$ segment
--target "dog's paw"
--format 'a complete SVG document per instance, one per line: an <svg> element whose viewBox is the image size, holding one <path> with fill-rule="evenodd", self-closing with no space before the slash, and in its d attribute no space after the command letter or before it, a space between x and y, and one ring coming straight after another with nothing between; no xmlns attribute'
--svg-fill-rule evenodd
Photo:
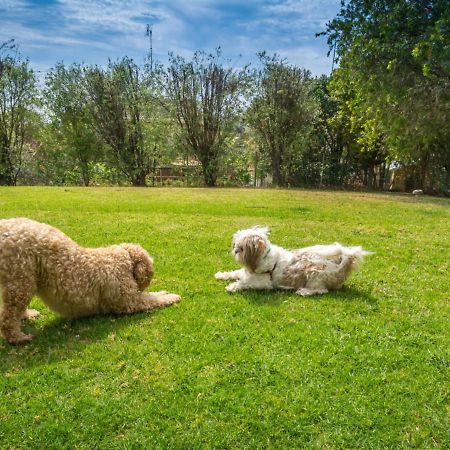
<svg viewBox="0 0 450 450"><path fill-rule="evenodd" d="M151 293L157 296L161 296L164 295L168 293L167 291L158 291L157 292L153 292Z"/></svg>
<svg viewBox="0 0 450 450"><path fill-rule="evenodd" d="M8 343L12 345L23 344L32 341L34 338L34 336L29 334L25 334L21 333L20 335L13 337L15 338L10 338L8 339Z"/></svg>
<svg viewBox="0 0 450 450"><path fill-rule="evenodd" d="M314 289L316 290L305 288L301 288L296 291L296 294L303 296L308 296L324 294L328 293L328 290L326 289Z"/></svg>
<svg viewBox="0 0 450 450"><path fill-rule="evenodd" d="M181 296L175 294L165 293L167 294L160 295L158 298L158 300L163 302L165 306L166 305L170 305L178 302L181 301Z"/></svg>
<svg viewBox="0 0 450 450"><path fill-rule="evenodd" d="M217 272L214 276L216 280L226 280L227 278L227 273L225 272Z"/></svg>
<svg viewBox="0 0 450 450"><path fill-rule="evenodd" d="M313 295L314 292L310 290L305 288L301 288L296 291L296 294L303 296L309 296Z"/></svg>
<svg viewBox="0 0 450 450"><path fill-rule="evenodd" d="M24 313L22 317L24 319L34 319L40 316L40 312L34 309L27 309Z"/></svg>
<svg viewBox="0 0 450 450"><path fill-rule="evenodd" d="M235 283L232 283L227 286L226 285L226 290L231 293L234 292L238 291L240 290L239 283L237 282L233 282Z"/></svg>

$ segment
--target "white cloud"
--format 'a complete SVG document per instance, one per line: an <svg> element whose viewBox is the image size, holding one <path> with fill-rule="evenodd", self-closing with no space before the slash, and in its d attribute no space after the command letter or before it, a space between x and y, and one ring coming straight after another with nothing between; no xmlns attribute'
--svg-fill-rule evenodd
<svg viewBox="0 0 450 450"><path fill-rule="evenodd" d="M44 47L49 44L56 45L72 46L81 45L90 46L91 44L90 40L77 38L60 34L53 34L49 35L45 30L36 30L19 23L10 21L3 21L0 30L0 41L5 41L13 38L20 46L35 47Z"/></svg>
<svg viewBox="0 0 450 450"><path fill-rule="evenodd" d="M270 12L273 13L293 14L295 13L310 16L323 15L326 11L330 9L330 6L335 6L332 4L330 5L330 0L283 0L279 2L274 4L270 4L264 7ZM340 2L334 2L339 6Z"/></svg>
<svg viewBox="0 0 450 450"><path fill-rule="evenodd" d="M313 75L328 74L331 72L332 58L328 58L325 53L316 47L304 46L298 46L300 47L288 48L281 48L276 51L281 56L287 59L288 62L311 71Z"/></svg>
<svg viewBox="0 0 450 450"><path fill-rule="evenodd" d="M147 54L149 46L145 33L145 23L152 24L154 59L166 63L169 50L189 59L195 50L211 51L218 46L222 46L224 56L234 61L242 54L239 63L244 64L255 60L257 51L265 50L282 54L291 62L309 68L315 73L329 72L329 61L326 57L327 48L324 39L315 39L315 33L324 29L326 22L330 20L339 6L339 0L286 0L278 1L248 0L244 2L237 0L91 0L59 0L55 3L39 6L34 2L22 0L0 0L0 42L15 36L23 53L38 64L52 64L61 59L67 63L84 60L89 63L105 64L109 56L113 59L127 55L141 63Z"/></svg>
<svg viewBox="0 0 450 450"><path fill-rule="evenodd" d="M12 13L20 12L26 10L29 6L27 2L23 0L3 0L0 4L0 11L3 13L7 12Z"/></svg>
<svg viewBox="0 0 450 450"><path fill-rule="evenodd" d="M81 0L59 0L60 11L69 26L79 27L81 26L90 30L95 27L123 32L133 32L137 31L137 18L142 17L149 17L153 16L157 18L163 15L161 10L150 3L137 0L130 0L126 2L110 0L95 0L91 1Z"/></svg>

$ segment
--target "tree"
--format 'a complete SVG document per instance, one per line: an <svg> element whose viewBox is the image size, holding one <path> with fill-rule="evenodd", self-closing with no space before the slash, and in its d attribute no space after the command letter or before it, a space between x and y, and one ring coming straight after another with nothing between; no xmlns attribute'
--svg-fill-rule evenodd
<svg viewBox="0 0 450 450"><path fill-rule="evenodd" d="M254 128L263 147L269 154L273 179L275 184L279 186L286 186L290 172L296 156L301 149L297 144L301 147L300 136L306 137L312 130L312 126L317 109L316 103L312 93L312 79L309 72L290 65L275 55L270 58L263 52L260 56L262 67L255 75L256 81L254 94L246 116L249 123Z"/></svg>
<svg viewBox="0 0 450 450"><path fill-rule="evenodd" d="M221 54L219 48L215 55L196 52L191 62L186 62L182 57L170 55L170 64L164 75L164 83L167 95L173 105L176 119L182 131L186 144L201 163L204 181L207 186L214 186L219 172L219 161L222 154L242 100L241 94L245 85L246 75L246 68L238 72L230 68L225 68L220 60Z"/></svg>
<svg viewBox="0 0 450 450"><path fill-rule="evenodd" d="M33 107L36 103L36 86L34 74L30 68L27 60L22 59L14 42L10 41L0 45L0 185L15 185L23 163L23 154Z"/></svg>
<svg viewBox="0 0 450 450"><path fill-rule="evenodd" d="M328 85L331 98L335 102L336 111L328 120L331 128L337 131L343 146L341 156L341 172L344 176L343 180L356 181L361 183L369 189L384 187L387 159L386 138L374 105L367 105L362 95L358 85L348 72L339 68L334 71L333 76Z"/></svg>
<svg viewBox="0 0 450 450"><path fill-rule="evenodd" d="M318 185L340 186L345 182L346 178L351 170L349 166L349 156L351 153L356 139L350 129L350 121L343 113L341 108L342 102L331 90L332 86L332 78L324 75L315 82L314 94L319 106L319 112L315 126L315 134L319 143L321 159L319 181Z"/></svg>
<svg viewBox="0 0 450 450"><path fill-rule="evenodd" d="M329 23L326 32L331 49L336 46L341 74L354 82L361 106L370 112L370 117L385 136L385 142L392 158L416 165L420 173L417 187L433 189L438 172L446 171L449 178L450 143L450 130L448 126L450 118L450 3L446 0L352 0L342 6L339 16Z"/></svg>
<svg viewBox="0 0 450 450"><path fill-rule="evenodd" d="M60 63L50 71L46 78L46 87L44 91L44 99L53 127L53 139L60 144L60 150L66 153L66 160L72 160L79 167L84 185L88 186L91 179L91 170L92 164L100 159L102 147L102 143L96 134L89 114L87 92L86 94L83 69L78 63L67 67Z"/></svg>
<svg viewBox="0 0 450 450"><path fill-rule="evenodd" d="M144 122L152 119L152 112L150 107L149 82L142 70L130 59L125 57L121 61L109 63L106 70L99 67L90 67L85 70L85 82L89 108L92 119L92 123L98 134L112 150L113 158L118 167L128 178L134 186L145 186L147 176L151 168L152 154L144 139Z"/></svg>

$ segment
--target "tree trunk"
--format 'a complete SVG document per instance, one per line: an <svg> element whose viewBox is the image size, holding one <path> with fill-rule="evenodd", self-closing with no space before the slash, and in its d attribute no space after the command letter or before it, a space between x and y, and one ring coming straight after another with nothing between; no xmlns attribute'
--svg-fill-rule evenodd
<svg viewBox="0 0 450 450"><path fill-rule="evenodd" d="M367 187L368 187L368 170L367 168L363 168L363 185Z"/></svg>
<svg viewBox="0 0 450 450"><path fill-rule="evenodd" d="M7 186L12 186L16 185L16 183L14 179L11 175L3 173L0 173L0 185Z"/></svg>
<svg viewBox="0 0 450 450"><path fill-rule="evenodd" d="M85 163L81 162L81 168L83 183L85 187L88 187L90 183L90 176L89 169L87 163Z"/></svg>
<svg viewBox="0 0 450 450"><path fill-rule="evenodd" d="M273 174L273 177L275 185L279 187L285 187L286 185L285 177L284 176L278 168L277 169Z"/></svg>
<svg viewBox="0 0 450 450"><path fill-rule="evenodd" d="M447 196L450 192L450 164L445 164L444 167L446 171L446 179L444 188L444 192Z"/></svg>
<svg viewBox="0 0 450 450"><path fill-rule="evenodd" d="M424 190L425 192L426 188L426 185L425 187L427 173L429 168L430 156L428 151L426 151L422 156L420 163L420 178L419 182L420 184L419 188Z"/></svg>
<svg viewBox="0 0 450 450"><path fill-rule="evenodd" d="M216 184L218 173L218 162L217 157L212 156L208 154L201 159L204 182L207 187L214 187ZM207 153L206 151L202 153Z"/></svg>
<svg viewBox="0 0 450 450"><path fill-rule="evenodd" d="M374 180L375 176L374 165L372 164L370 164L367 170L367 188L370 190L372 190L374 186Z"/></svg>
<svg viewBox="0 0 450 450"><path fill-rule="evenodd" d="M339 144L335 144L331 150L330 159L330 166L328 169L328 182L324 183L332 186L341 186L343 183L343 175L344 171L342 169L342 164L341 160L343 152L343 147Z"/></svg>
<svg viewBox="0 0 450 450"><path fill-rule="evenodd" d="M15 178L8 168L8 165L6 161L5 155L0 155L0 185L5 185L12 186L16 184L16 182Z"/></svg>
<svg viewBox="0 0 450 450"><path fill-rule="evenodd" d="M254 184L253 182L254 187L257 187L257 170L259 159L259 153L258 149L255 153L254 158Z"/></svg>
<svg viewBox="0 0 450 450"><path fill-rule="evenodd" d="M142 170L135 174L132 180L132 185L136 187L145 187L146 185L146 175L147 175L145 171Z"/></svg>
<svg viewBox="0 0 450 450"><path fill-rule="evenodd" d="M282 162L281 151L272 150L271 155L271 159L272 173L273 181L276 186L285 187L286 182L282 168Z"/></svg>
<svg viewBox="0 0 450 450"><path fill-rule="evenodd" d="M381 165L380 164L379 176L379 180L378 185L380 190L384 190L385 186L386 170L386 165L387 167L386 161L383 161Z"/></svg>

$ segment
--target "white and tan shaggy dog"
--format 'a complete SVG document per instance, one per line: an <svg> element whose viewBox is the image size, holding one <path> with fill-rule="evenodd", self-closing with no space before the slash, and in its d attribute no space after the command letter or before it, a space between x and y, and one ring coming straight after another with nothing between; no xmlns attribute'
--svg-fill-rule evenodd
<svg viewBox="0 0 450 450"><path fill-rule="evenodd" d="M245 289L282 289L295 290L297 294L304 296L326 293L330 290L339 289L348 277L352 270L356 269L366 255L371 254L360 247L345 247L338 243L327 245L318 245L290 251L271 243L268 238L268 227L254 227L249 229L239 231L234 234L232 244L232 254L236 260L244 268L229 272L217 272L214 277L219 280L237 280L226 287L227 291L233 292Z"/></svg>
<svg viewBox="0 0 450 450"><path fill-rule="evenodd" d="M153 277L153 260L142 247L132 244L113 245L105 248L82 248L59 230L48 225L24 218L0 220L0 279L1 295L3 303L0 316L0 331L9 343L19 343L31 340L32 336L21 333L21 319L36 317L40 313L26 308L35 294L39 295L49 308L63 316L71 318L109 313L120 314L128 314L170 305L180 300L178 295L161 292L157 293L143 292Z"/></svg>

